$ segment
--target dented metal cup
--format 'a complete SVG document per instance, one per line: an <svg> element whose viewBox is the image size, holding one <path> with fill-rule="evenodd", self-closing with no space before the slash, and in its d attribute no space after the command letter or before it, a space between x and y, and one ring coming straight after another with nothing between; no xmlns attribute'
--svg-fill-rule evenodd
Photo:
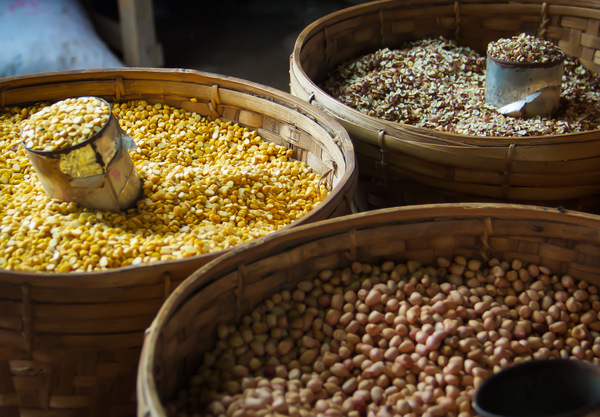
<svg viewBox="0 0 600 417"><path fill-rule="evenodd" d="M550 116L558 111L564 66L564 59L540 63L523 63L502 61L488 55L487 60L485 98L488 103L499 109L500 113L515 117Z"/></svg>
<svg viewBox="0 0 600 417"><path fill-rule="evenodd" d="M142 184L128 151L135 148L135 141L120 128L118 121L112 112L107 122L99 132L83 142L67 148L50 151L30 149L22 143L47 195L68 202L75 202L84 207L95 209L103 209L116 212L125 210L133 207L142 194Z"/></svg>

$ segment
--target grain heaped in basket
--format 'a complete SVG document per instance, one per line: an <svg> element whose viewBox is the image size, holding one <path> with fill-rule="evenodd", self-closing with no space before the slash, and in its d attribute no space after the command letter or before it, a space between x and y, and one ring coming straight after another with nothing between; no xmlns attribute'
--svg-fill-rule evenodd
<svg viewBox="0 0 600 417"><path fill-rule="evenodd" d="M562 357L599 363L598 285L600 281L600 217L586 213L523 205L483 203L447 203L375 210L323 221L257 240L200 268L167 299L147 332L138 373L138 416L155 417L186 415L183 409L203 415L245 415L243 410L261 409L286 415L379 416L408 415L473 416L472 394L489 375L514 363L540 358Z"/></svg>
<svg viewBox="0 0 600 417"><path fill-rule="evenodd" d="M353 148L346 132L334 119L289 94L239 79L188 70L164 69L110 69L102 70L71 71L6 78L0 81L0 108L18 114L21 107L59 101L70 97L93 96L106 100L126 130L137 121L130 113L140 112L143 116L158 109L189 118L189 126L175 126L179 130L173 136L148 138L141 134L133 138L136 142L151 141L130 152L143 181L144 196L135 209L115 213L104 210L78 210L73 204L50 199L36 182L29 187L40 191L34 202L19 198L15 192L21 185L30 183L36 172L13 159L25 149L14 143L0 155L0 187L3 200L13 198L12 206L0 210L3 220L12 215L22 224L1 227L0 246L12 245L14 251L0 257L0 414L7 417L26 416L123 416L135 414L135 376L144 333L164 300L186 277L202 265L232 249L236 245L177 248L178 237L191 227L179 223L172 231L162 217L194 219L185 216L200 206L193 202L178 208L175 199L183 200L195 180L171 165L178 158L163 149L177 142L194 145L193 138L203 138L201 132L191 131L193 121L203 119L218 124L205 143L217 146L212 142L222 133L228 137L251 141L261 138L265 152L273 151L273 159L297 160L317 177L328 187L327 195L311 210L281 229L350 213L356 179ZM154 255L141 256L141 248L119 248L125 231L137 225L165 238L163 244L154 242ZM71 248L66 261L40 259L44 268L38 268L30 261L37 256L36 248L58 251L62 236L70 243L80 242ZM200 203L215 196L214 205L218 204L223 187L232 188L230 184L213 185L198 195ZM173 189L157 188L161 165L174 171L168 173ZM136 212L155 199L159 202L148 215L158 216L152 221L135 217ZM215 206L214 211L196 213L198 221L214 219L229 208ZM140 151L164 156L164 164L155 163L150 171ZM76 239L81 236L91 237L96 232L105 232L105 239L88 244ZM38 243L24 246L17 239L28 234L39 237ZM202 161L210 152L196 150L192 157ZM30 219L34 208L40 210L44 218ZM0 148L6 147L10 131L0 139ZM46 217L56 220L56 225L46 226ZM132 111L129 107L132 102L142 108ZM112 259L106 251L117 251ZM185 154L187 149L170 149Z"/></svg>
<svg viewBox="0 0 600 417"><path fill-rule="evenodd" d="M374 208L408 204L471 201L511 202L557 206L596 212L600 206L600 172L598 168L600 153L600 135L597 129L574 133L506 137L499 135L489 137L478 134L456 133L387 120L365 114L334 98L322 85L339 65L386 48L393 50L409 42L441 37L476 52L485 59L487 46L491 42L521 34L534 35L556 44L567 56L575 58L595 75L600 74L599 50L597 25L600 20L600 6L582 1L417 1L398 0L369 2L332 13L308 25L297 38L290 62L291 92L334 116L348 131L356 149L360 178L357 196L362 208ZM436 100L436 94L425 90L422 99ZM582 115L583 120L594 116ZM396 86L402 91L403 83Z"/></svg>

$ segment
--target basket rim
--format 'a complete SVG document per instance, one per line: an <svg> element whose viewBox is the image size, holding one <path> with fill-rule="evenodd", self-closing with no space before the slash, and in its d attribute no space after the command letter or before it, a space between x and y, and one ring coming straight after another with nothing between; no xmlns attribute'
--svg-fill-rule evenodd
<svg viewBox="0 0 600 417"><path fill-rule="evenodd" d="M185 80L173 78L169 81L188 83L215 84L222 88L258 97L278 104L302 115L313 122L319 124L331 135L327 138L339 147L346 164L345 169L337 185L341 191L352 184L357 175L356 157L354 147L348 133L336 119L322 110L287 92L251 81L236 77L191 69L180 68L124 67L97 68L78 70L64 70L16 75L0 79L0 109L6 106L6 93L16 89L58 84L63 83L105 80L124 80L142 78L146 80L165 81L156 77L163 76L179 77L184 76ZM220 250L169 261L159 261L145 264L125 266L98 271L61 273L6 270L0 269L0 280L9 279L14 283L30 283L48 286L64 286L64 279L68 279L71 284L87 282L91 279L95 279L98 286L115 285L107 278L132 271L168 268L183 261L209 260L222 255L232 249ZM302 225L311 221L319 212L319 207L331 202L337 195L330 193L315 208L294 222L281 228L277 232ZM24 102L7 104L26 104ZM119 285L132 285L123 283Z"/></svg>
<svg viewBox="0 0 600 417"><path fill-rule="evenodd" d="M217 265L223 266L218 271L225 270L230 271L234 269L234 263L242 254L253 253L271 253L275 251L281 251L295 243L313 238L320 238L337 234L340 230L357 229L367 229L379 224L384 224L390 221L389 216L401 223L422 222L458 216L458 218L478 218L500 216L504 213L513 213L512 218L557 221L558 215L565 219L570 219L584 225L600 227L600 215L573 210L533 205L512 203L487 203L459 202L400 206L379 209L356 213L303 225L293 229L288 229L282 233L267 235L238 246L233 250L204 265L196 271L172 293L172 300L165 302L161 308L161 320L165 312L173 308L177 297L182 297L185 290L194 287L196 281L208 271L214 272ZM253 262L258 259L253 257Z"/></svg>
<svg viewBox="0 0 600 417"><path fill-rule="evenodd" d="M400 6L406 6L406 0L378 0L356 5L332 12L312 22L304 28L296 38L290 58L290 76L293 83L295 77L294 73L298 72L302 77L302 82L307 83L311 89L308 102L331 113L342 121L360 128L367 128L386 133L393 141L408 134L420 136L432 140L456 146L479 146L483 148L490 146L501 146L508 147L512 144L542 146L559 142L587 142L600 140L600 129L555 135L545 135L529 137L518 137L463 135L454 133L437 131L433 129L416 126L404 123L389 121L365 114L339 101L319 87L305 72L301 62L302 50L306 41L316 33L323 32L330 26L358 16L365 10L372 10L384 14L387 9L395 9ZM443 1L431 1L437 5L451 5L457 3L463 3L507 4L501 1L483 2L461 0L457 2ZM573 6L568 0L551 0L551 4ZM535 0L522 0L521 3L532 3L539 4L541 8L543 3ZM341 113L350 113L351 119ZM600 7L593 10L600 10ZM355 122L360 119L360 123Z"/></svg>
<svg viewBox="0 0 600 417"><path fill-rule="evenodd" d="M350 229L360 230L387 224L392 220L402 224L427 222L432 220L453 218L464 219L499 217L510 212L512 219L547 221L558 221L557 217L579 225L600 227L600 216L583 212L531 205L507 203L443 203L392 207L357 213L300 226L276 235L266 236L239 246L232 251L204 265L187 278L165 301L146 331L138 368L138 412L141 404L158 413L156 416L166 416L166 412L157 395L157 387L153 372L153 367L157 344L161 337L161 331L181 306L201 287L217 281L221 277L235 270L242 264L241 260L259 261L265 257L311 240L330 237Z"/></svg>

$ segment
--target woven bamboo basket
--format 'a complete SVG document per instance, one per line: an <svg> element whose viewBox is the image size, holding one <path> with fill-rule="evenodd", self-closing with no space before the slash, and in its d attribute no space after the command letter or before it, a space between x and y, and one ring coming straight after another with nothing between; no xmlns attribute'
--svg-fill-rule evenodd
<svg viewBox="0 0 600 417"><path fill-rule="evenodd" d="M144 332L169 293L197 268L227 251L220 251L174 261L88 273L55 274L0 271L0 416L5 417L30 417L135 416L135 377ZM257 131L265 140L287 146L295 151L295 157L325 176L332 187L328 197L309 213L288 227L349 213L356 180L353 148L347 134L335 120L289 94L238 79L186 70L130 69L71 71L0 79L0 107L40 101L52 101L80 95L94 95L116 102L137 99L165 103L226 121L233 121Z"/></svg>
<svg viewBox="0 0 600 417"><path fill-rule="evenodd" d="M433 36L445 36L484 55L489 42L524 32L542 37L556 43L569 55L579 58L582 64L596 73L600 73L600 36L597 28L600 23L600 3L583 0L522 0L517 2L498 0L390 0L372 2L344 9L325 16L306 27L297 38L290 61L291 92L334 116L349 132L357 154L359 175L358 198L364 208L375 208L406 204L476 201L509 202L558 206L597 212L600 208L600 131L596 130L583 133L519 138L469 136L442 132L384 120L368 116L338 101L319 87L331 71L343 62L386 47L399 47L403 42Z"/></svg>
<svg viewBox="0 0 600 417"><path fill-rule="evenodd" d="M388 260L402 262L414 260L431 265L440 256L451 257L457 255L485 260L495 257L509 262L514 259L547 266L556 274L565 274L600 285L600 217L587 213L534 206L497 203L447 203L415 206L404 206L363 212L304 226L255 241L223 256L202 267L174 291L162 307L146 334L138 374L138 417L166 417L165 406L189 380L196 370L202 353L211 349L216 339L216 327L221 322L234 323L273 293L294 287L298 281L315 278L320 270L345 268L354 261L376 263Z"/></svg>

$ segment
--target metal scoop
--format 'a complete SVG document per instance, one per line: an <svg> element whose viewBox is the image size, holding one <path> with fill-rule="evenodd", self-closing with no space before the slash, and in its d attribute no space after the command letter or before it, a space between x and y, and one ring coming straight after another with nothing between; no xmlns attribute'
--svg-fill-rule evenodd
<svg viewBox="0 0 600 417"><path fill-rule="evenodd" d="M552 114L556 109L558 107L557 98L560 94L560 89L555 86L549 86L532 94L527 95L524 99L505 105L498 109L498 112L506 116L527 118L535 116L544 116Z"/></svg>
<svg viewBox="0 0 600 417"><path fill-rule="evenodd" d="M102 209L118 212L133 207L142 194L141 181L127 150L136 148L135 141L120 128L118 121L111 112L109 118L101 130L85 141L67 148L50 151L44 151L28 148L24 143L23 145L47 195L68 202L76 202L85 208Z"/></svg>
<svg viewBox="0 0 600 417"><path fill-rule="evenodd" d="M486 70L486 87L485 96L487 102L497 108L501 114L516 117L550 116L558 110L564 67L563 61L538 64L528 64L512 63L496 60L488 55Z"/></svg>

